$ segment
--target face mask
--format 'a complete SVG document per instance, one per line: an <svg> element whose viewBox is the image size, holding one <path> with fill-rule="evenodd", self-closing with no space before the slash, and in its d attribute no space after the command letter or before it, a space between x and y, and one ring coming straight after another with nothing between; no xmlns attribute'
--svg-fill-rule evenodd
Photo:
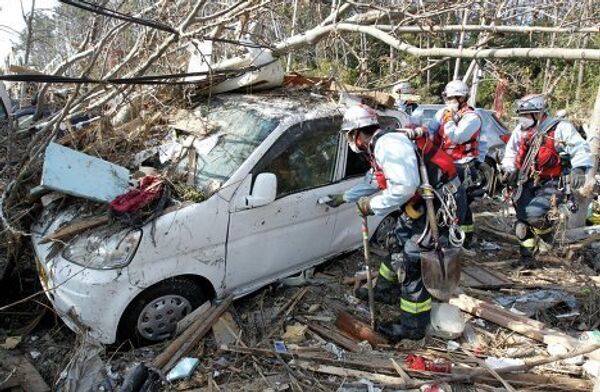
<svg viewBox="0 0 600 392"><path fill-rule="evenodd" d="M535 121L529 117L521 116L519 118L519 122L521 126L522 129L527 129L535 125Z"/></svg>
<svg viewBox="0 0 600 392"><path fill-rule="evenodd" d="M459 109L459 102L455 100L447 100L446 103L448 109L453 112L457 112Z"/></svg>

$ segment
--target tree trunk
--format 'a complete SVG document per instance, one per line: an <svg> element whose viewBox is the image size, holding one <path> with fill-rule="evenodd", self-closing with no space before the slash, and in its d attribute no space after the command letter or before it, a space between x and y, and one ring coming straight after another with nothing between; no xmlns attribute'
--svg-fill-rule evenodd
<svg viewBox="0 0 600 392"><path fill-rule="evenodd" d="M468 49L438 48L422 49L406 43L372 26L365 26L347 23L338 23L340 24L317 27L287 39L274 45L274 52L279 54L286 53L297 48L316 44L321 39L335 30L339 32L350 32L367 34L393 47L399 51L418 57L448 57L473 58L523 58L577 60L584 59L591 61L600 61L600 50L596 49L543 48L506 48Z"/></svg>
<svg viewBox="0 0 600 392"><path fill-rule="evenodd" d="M22 8L23 16L27 26L27 35L26 40L25 51L23 61L23 67L28 65L31 49L33 38L33 21L36 1L32 0L31 8L30 12L28 16L26 16ZM24 102L28 84L24 82L21 85L19 101L19 106L21 109L24 105ZM21 1L21 6L23 5Z"/></svg>
<svg viewBox="0 0 600 392"><path fill-rule="evenodd" d="M453 80L455 80L459 79L460 73L461 58L456 58L454 70ZM462 50L465 36L464 30L461 30L459 39L458 48L460 50ZM463 14L462 25L466 25L468 16L468 9L465 9Z"/></svg>
<svg viewBox="0 0 600 392"><path fill-rule="evenodd" d="M586 184L582 193L587 196L591 196L594 187L595 177L598 170L598 163L600 147L600 84L599 84L593 111L586 134L587 140L590 145L593 161L593 166L588 174Z"/></svg>
<svg viewBox="0 0 600 392"><path fill-rule="evenodd" d="M299 0L294 0L293 11L292 21L291 32L291 36L294 36L296 32L295 32L297 21L298 1ZM289 72L291 67L292 57L292 52L290 52L287 57L286 72Z"/></svg>
<svg viewBox="0 0 600 392"><path fill-rule="evenodd" d="M580 60L578 66L578 72L576 89L575 98L576 102L580 102L581 96L582 87L584 76L585 66L585 62L584 60ZM589 39L589 35L585 35L582 46L585 48L587 44Z"/></svg>

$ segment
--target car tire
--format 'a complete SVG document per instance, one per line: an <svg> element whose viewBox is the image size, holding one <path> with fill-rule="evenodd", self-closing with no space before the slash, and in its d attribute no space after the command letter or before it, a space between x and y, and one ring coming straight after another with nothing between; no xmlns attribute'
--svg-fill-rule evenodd
<svg viewBox="0 0 600 392"><path fill-rule="evenodd" d="M148 288L139 295L129 304L120 322L119 331L120 340L130 340L134 346L140 346L157 343L173 336L177 322L209 299L202 287L192 280L187 278L171 278Z"/></svg>

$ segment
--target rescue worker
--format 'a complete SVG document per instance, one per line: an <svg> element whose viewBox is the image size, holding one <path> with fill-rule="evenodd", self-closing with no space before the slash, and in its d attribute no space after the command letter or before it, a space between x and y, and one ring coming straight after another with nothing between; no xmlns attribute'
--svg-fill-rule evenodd
<svg viewBox="0 0 600 392"><path fill-rule="evenodd" d="M392 341L404 339L422 339L430 320L431 296L422 283L420 254L423 249L430 249L433 245L429 236L425 235L423 241L418 243L425 229L425 206L417 191L421 183L419 172L419 163L415 144L410 140L406 133L390 130L385 131L380 129L376 111L364 105L356 105L347 110L343 118L342 129L353 152L365 154L372 168L365 176L364 181L342 194L330 195L329 206L336 207L346 202L356 202L360 214L384 216L399 209L403 211L394 233L402 250L403 278L400 283L388 256L380 265L379 276L374 291L376 300L395 304L400 293L401 318L395 322L380 325L379 330ZM462 191L452 158L438 150L426 137L422 137L422 150L426 156L425 161L437 162L438 166L429 165L428 170L431 184L442 193L442 186L448 186L447 190L453 194ZM365 300L368 296L367 290L356 293ZM410 136L415 138L419 130L414 130ZM380 191L381 193L369 198L369 196ZM442 241L447 242L447 234ZM422 135L427 131L420 130Z"/></svg>
<svg viewBox="0 0 600 392"><path fill-rule="evenodd" d="M584 186L586 173L592 165L592 158L588 144L578 133L572 123L563 119L549 117L545 96L538 94L532 94L524 97L515 103L515 110L519 118L519 123L513 132L507 144L502 162L505 181L512 194L512 200L515 206L517 217L515 232L520 242L520 260L512 265L530 267L535 266L534 254L544 245L551 246L553 241L553 225L548 219L547 214L551 208L551 200L554 195L560 200L565 187L563 173L568 174L571 190Z"/></svg>
<svg viewBox="0 0 600 392"><path fill-rule="evenodd" d="M405 112L410 116L418 106L418 103L413 101L410 96L414 94L414 90L412 86L409 82L402 82L395 85L392 89L392 93L398 95L399 104L397 105L398 109Z"/></svg>
<svg viewBox="0 0 600 392"><path fill-rule="evenodd" d="M461 200L460 209L465 211L463 220L460 227L467 236L463 247L468 248L471 244L474 231L473 218L470 206L480 185L478 169L480 164L479 149L482 120L472 107L468 106L469 88L462 80L453 80L446 85L442 95L446 105L435 114L434 119L428 124L429 132L434 136L434 143L453 158L456 165L461 182L467 193L467 200Z"/></svg>

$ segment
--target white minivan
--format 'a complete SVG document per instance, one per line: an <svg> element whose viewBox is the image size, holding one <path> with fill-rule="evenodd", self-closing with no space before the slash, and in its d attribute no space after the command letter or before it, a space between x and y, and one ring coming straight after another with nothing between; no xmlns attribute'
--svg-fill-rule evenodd
<svg viewBox="0 0 600 392"><path fill-rule="evenodd" d="M342 192L361 180L368 166L363 159L349 150L339 130L343 107L327 98L307 93L289 93L284 90L258 95L231 94L213 97L210 104L195 108L189 115L206 118L214 128L212 145L197 157L196 184L198 188L216 190L202 202L183 205L141 228L115 231L109 227L94 229L75 237L59 252L40 240L78 215L75 204L64 208L59 201L48 205L33 228L33 241L41 281L55 309L70 328L77 331L85 330L103 344L129 338L140 344L162 340L171 336L177 322L207 299L218 299L230 293L239 297L277 280L308 268L361 245L360 221L354 205L347 204L335 209L324 204L327 194ZM370 218L370 232L385 233L394 221L394 216ZM386 110L380 112L382 121L397 126L409 120L405 113Z"/></svg>

